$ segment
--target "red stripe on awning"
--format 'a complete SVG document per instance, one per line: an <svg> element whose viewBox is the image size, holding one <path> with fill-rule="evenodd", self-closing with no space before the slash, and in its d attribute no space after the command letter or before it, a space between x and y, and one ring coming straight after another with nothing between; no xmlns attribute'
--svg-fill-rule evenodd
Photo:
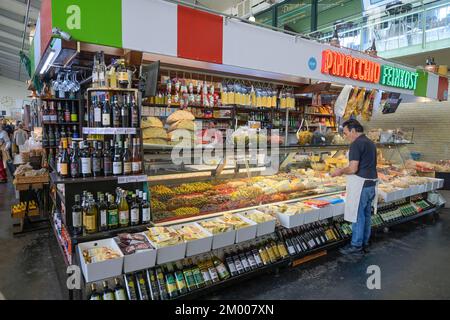
<svg viewBox="0 0 450 320"><path fill-rule="evenodd" d="M178 8L178 50L177 48L178 57L189 59L222 64L223 58L223 17L179 5Z"/></svg>
<svg viewBox="0 0 450 320"><path fill-rule="evenodd" d="M45 52L51 40L52 34L52 0L43 0L41 4L40 17L40 34L41 46L40 45L41 52L41 56Z"/></svg>

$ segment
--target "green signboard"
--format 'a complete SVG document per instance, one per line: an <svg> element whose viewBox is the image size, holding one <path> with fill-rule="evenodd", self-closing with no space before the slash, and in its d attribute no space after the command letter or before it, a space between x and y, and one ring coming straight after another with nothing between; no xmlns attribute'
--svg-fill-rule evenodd
<svg viewBox="0 0 450 320"><path fill-rule="evenodd" d="M418 73L414 71L410 71L395 67L392 67L387 65L383 65L382 68L380 80L380 84L387 86L395 87L403 89L412 90L416 90L417 83Z"/></svg>
<svg viewBox="0 0 450 320"><path fill-rule="evenodd" d="M52 25L70 34L74 40L96 44L122 48L122 0L62 0L52 0Z"/></svg>

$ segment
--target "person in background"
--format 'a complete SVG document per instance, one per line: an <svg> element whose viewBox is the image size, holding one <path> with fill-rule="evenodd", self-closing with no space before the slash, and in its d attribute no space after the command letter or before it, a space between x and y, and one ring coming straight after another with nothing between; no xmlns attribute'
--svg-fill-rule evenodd
<svg viewBox="0 0 450 320"><path fill-rule="evenodd" d="M16 151L16 153L19 153L20 149L19 147L25 144L26 140L28 139L28 135L26 131L24 130L23 125L20 121L17 128L14 132L13 140L15 145L17 146Z"/></svg>
<svg viewBox="0 0 450 320"><path fill-rule="evenodd" d="M351 244L339 251L343 254L359 253L366 250L369 245L371 230L371 221L372 205L376 195L377 176L377 152L376 145L364 134L362 125L356 120L352 119L343 123L343 131L346 139L350 142L349 157L349 166L345 168L335 170L331 175L334 177L343 175L347 176L345 212L344 217L345 220L353 223L352 228L352 237Z"/></svg>
<svg viewBox="0 0 450 320"><path fill-rule="evenodd" d="M6 167L6 162L9 158L9 154L10 142L9 135L5 129L3 125L0 129L0 183L6 183L7 181L7 174L5 169Z"/></svg>

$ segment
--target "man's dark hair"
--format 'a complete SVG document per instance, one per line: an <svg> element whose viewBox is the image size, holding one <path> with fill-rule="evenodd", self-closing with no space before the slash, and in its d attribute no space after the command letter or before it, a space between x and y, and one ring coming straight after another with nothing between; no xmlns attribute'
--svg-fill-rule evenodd
<svg viewBox="0 0 450 320"><path fill-rule="evenodd" d="M353 129L355 129L356 132L360 132L360 133L364 132L363 126L355 119L352 119L345 121L342 126L343 128L347 127L350 132Z"/></svg>

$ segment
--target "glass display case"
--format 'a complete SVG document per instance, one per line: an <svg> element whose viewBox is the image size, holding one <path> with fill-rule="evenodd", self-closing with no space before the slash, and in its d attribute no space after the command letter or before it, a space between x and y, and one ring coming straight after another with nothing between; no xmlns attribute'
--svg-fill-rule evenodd
<svg viewBox="0 0 450 320"><path fill-rule="evenodd" d="M347 158L348 145L292 146L269 146L265 149L248 147L243 149L207 146L202 146L195 148L184 148L184 153L172 147L144 147L144 164L149 183L152 220L155 224L168 224L182 220L194 220L225 213L253 209L270 204L290 202L345 192L345 177L332 178L329 173L336 168L346 167L348 163ZM391 143L377 143L379 153L378 157L380 170L392 167L401 170L405 168L405 161L409 160L408 141ZM214 154L213 160L206 156Z"/></svg>

